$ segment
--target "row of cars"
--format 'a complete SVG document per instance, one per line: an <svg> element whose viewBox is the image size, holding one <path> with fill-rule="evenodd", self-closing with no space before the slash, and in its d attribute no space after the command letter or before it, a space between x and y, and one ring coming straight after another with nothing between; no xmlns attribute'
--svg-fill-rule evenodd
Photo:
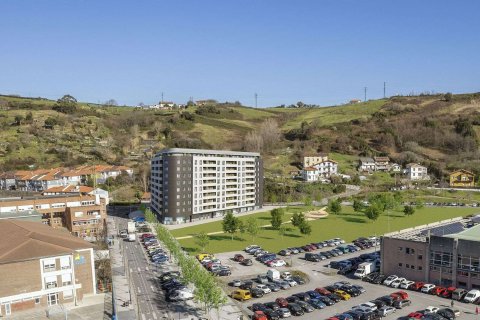
<svg viewBox="0 0 480 320"><path fill-rule="evenodd" d="M376 284L382 284L390 287L411 290L433 295L449 299L470 303L480 304L480 290L476 289L473 289L469 291L462 288L437 286L437 285L420 281L412 281L405 278L394 275L387 276L379 273L372 273L363 278L364 281L370 282Z"/></svg>
<svg viewBox="0 0 480 320"><path fill-rule="evenodd" d="M408 293L404 291L398 291L358 305L347 311L329 318L328 320L362 320L366 319L370 320L388 316L395 313L398 310L411 305L412 302L409 299ZM414 320L418 319L429 320L452 320L459 316L459 311L449 308L441 308L430 306L423 310L410 313L406 318Z"/></svg>
<svg viewBox="0 0 480 320"><path fill-rule="evenodd" d="M259 247L257 247L259 248L252 253L251 253L256 259L258 261L268 266L269 267L279 267L286 266L286 262L282 259L279 259L275 253L271 253L267 251L263 250ZM236 254L233 258L233 260L241 263L244 265L250 265L254 262L248 263L250 259L245 258L242 254Z"/></svg>
<svg viewBox="0 0 480 320"><path fill-rule="evenodd" d="M292 287L305 284L305 280L301 276L289 274L291 272L284 272L280 274L276 269L270 269L265 276L265 274L258 275L255 279L243 281L241 280L233 280L229 285L239 288L231 293L232 298L244 301L253 298L260 298L272 292L277 292L281 290L286 290ZM279 274L272 274L277 273Z"/></svg>
<svg viewBox="0 0 480 320"><path fill-rule="evenodd" d="M161 284L161 288L165 291L165 296L167 301L171 302L176 301L184 301L188 300L193 299L194 295L193 294L193 290L183 283L180 277L180 273L177 271L169 271L163 273L158 277Z"/></svg>
<svg viewBox="0 0 480 320"><path fill-rule="evenodd" d="M143 245L150 259L153 264L160 265L164 264L169 261L169 258L166 251L162 248L158 240L154 234L150 233L143 233L139 238Z"/></svg>
<svg viewBox="0 0 480 320"><path fill-rule="evenodd" d="M317 309L323 309L338 303L343 300L348 300L352 297L356 297L365 292L363 287L351 284L347 282L339 282L329 286L318 288L304 292L297 293L285 298L281 297L272 302L262 303L255 303L250 308L254 313L253 318L259 320L264 319L275 320L292 316L301 316L306 313L310 313ZM371 320L366 318L362 320Z"/></svg>
<svg viewBox="0 0 480 320"><path fill-rule="evenodd" d="M231 271L229 266L222 265L221 261L214 256L214 255L207 253L201 253L196 255L197 260L200 262L203 267L214 275L219 276L229 276L231 275Z"/></svg>

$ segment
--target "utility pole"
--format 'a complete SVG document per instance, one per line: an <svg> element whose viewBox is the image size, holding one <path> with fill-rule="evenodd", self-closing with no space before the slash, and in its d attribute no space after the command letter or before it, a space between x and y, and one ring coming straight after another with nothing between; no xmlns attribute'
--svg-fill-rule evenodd
<svg viewBox="0 0 480 320"><path fill-rule="evenodd" d="M256 93L254 94L255 100L255 108L257 108L258 104L257 105L258 99L258 94Z"/></svg>
<svg viewBox="0 0 480 320"><path fill-rule="evenodd" d="M162 91L161 96L161 103L163 106L164 98L164 94Z"/></svg>
<svg viewBox="0 0 480 320"><path fill-rule="evenodd" d="M367 87L364 87L364 102L368 101L367 100Z"/></svg>
<svg viewBox="0 0 480 320"><path fill-rule="evenodd" d="M384 82L383 91L383 97L386 98L386 82Z"/></svg>

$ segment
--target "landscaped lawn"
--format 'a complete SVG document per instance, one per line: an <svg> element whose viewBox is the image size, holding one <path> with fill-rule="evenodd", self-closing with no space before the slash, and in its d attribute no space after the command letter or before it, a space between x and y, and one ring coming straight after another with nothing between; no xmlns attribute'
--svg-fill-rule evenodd
<svg viewBox="0 0 480 320"><path fill-rule="evenodd" d="M212 253L226 252L244 249L247 245L257 244L270 251L276 252L285 247L298 246L315 241L320 241L338 237L350 241L360 236L380 235L385 233L456 217L477 213L480 209L472 208L446 208L426 207L417 211L413 216L406 216L401 212L391 211L390 215L384 214L375 222L368 220L363 214L355 213L351 207L343 207L343 214L337 216L331 215L326 218L311 221L312 232L310 236L304 237L293 227L283 238L278 235L278 231L273 230L269 227L263 228L254 241L248 234L236 234L232 242L230 234L218 234L210 236L210 243L206 250ZM190 235L202 231L209 232L222 231L221 221L172 231L175 237ZM195 253L199 250L193 238L178 240L188 251ZM262 225L269 225L269 212L254 214ZM301 208L294 211L302 211L306 208ZM291 213L294 209L289 209ZM241 218L245 219L249 216Z"/></svg>

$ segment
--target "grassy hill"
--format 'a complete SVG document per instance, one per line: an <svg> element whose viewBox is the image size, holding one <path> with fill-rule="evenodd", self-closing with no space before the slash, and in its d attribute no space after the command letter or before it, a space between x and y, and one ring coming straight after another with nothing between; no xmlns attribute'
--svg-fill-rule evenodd
<svg viewBox="0 0 480 320"><path fill-rule="evenodd" d="M23 168L33 164L39 167L70 166L88 163L100 163L123 164L136 167L146 165L154 152L166 147L213 148L223 149L261 151L264 158L267 177L286 178L290 171L298 170L302 155L328 151L332 158L340 163L340 170L345 173L354 173L358 156L389 155L396 161L403 164L413 161L423 162L439 179L452 168L465 168L480 174L480 159L478 151L478 134L480 130L480 94L462 94L446 98L442 95L406 97L395 97L356 104L321 108L277 108L257 109L226 103L203 107L190 107L185 110L167 111L137 109L129 107L110 107L87 103L78 103L75 112L66 114L55 110L56 101L40 98L29 98L10 96L0 96L0 171ZM56 122L53 128L43 126L48 118ZM248 144L255 138L262 139L262 146ZM268 134L276 130L279 134L269 138Z"/></svg>

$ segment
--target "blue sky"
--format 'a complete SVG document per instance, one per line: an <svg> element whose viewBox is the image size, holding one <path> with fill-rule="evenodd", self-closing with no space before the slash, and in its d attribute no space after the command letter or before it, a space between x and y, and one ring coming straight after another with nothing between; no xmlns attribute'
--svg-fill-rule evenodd
<svg viewBox="0 0 480 320"><path fill-rule="evenodd" d="M331 0L289 1L277 0L197 1L107 1L89 0L75 1L1 0L0 5L0 93L6 93L57 98L68 92L82 101L102 102L114 97L120 104L154 103L160 101L162 91L165 99L185 103L190 96L195 99L214 98L220 101L240 101L247 105L254 105L254 92L258 93L259 107L301 102L325 105L338 104L354 98L363 98L363 88L368 86L368 98L383 97L383 82L387 81L387 95L417 93L425 91L444 92L479 92L480 66L480 20L478 16L480 1L408 0L399 1L371 0Z"/></svg>

